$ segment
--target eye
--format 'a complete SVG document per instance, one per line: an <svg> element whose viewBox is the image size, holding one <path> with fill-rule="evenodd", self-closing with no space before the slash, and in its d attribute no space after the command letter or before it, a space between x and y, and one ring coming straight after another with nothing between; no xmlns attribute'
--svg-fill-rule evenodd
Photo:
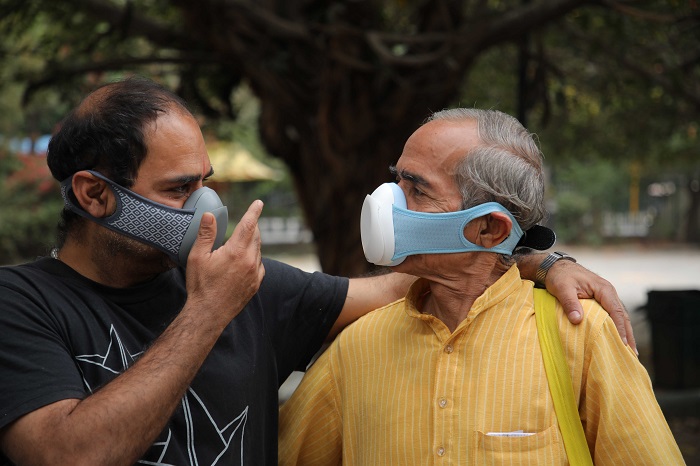
<svg viewBox="0 0 700 466"><path fill-rule="evenodd" d="M425 193L423 193L418 184L410 180L402 179L399 185L403 188L406 195L419 196Z"/></svg>
<svg viewBox="0 0 700 466"><path fill-rule="evenodd" d="M173 194L174 192L175 197L184 197L188 196L191 192L189 184L183 184L185 185L181 185L171 188L170 190Z"/></svg>

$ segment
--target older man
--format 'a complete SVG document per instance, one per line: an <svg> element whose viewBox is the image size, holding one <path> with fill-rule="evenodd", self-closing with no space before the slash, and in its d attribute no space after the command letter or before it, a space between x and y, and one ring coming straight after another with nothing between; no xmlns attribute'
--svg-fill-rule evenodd
<svg viewBox="0 0 700 466"><path fill-rule="evenodd" d="M523 279L510 255L521 233L542 220L544 190L541 155L531 135L513 117L494 111L455 109L437 113L408 139L395 170L399 186L379 188L367 202L380 206L405 200L405 208L394 206L373 218L363 218L363 240L368 258L420 277L405 298L367 315L346 329L308 372L297 391L281 410L280 465L411 465L450 464L568 464L549 390L537 336L533 302L533 282ZM579 327L560 319L558 323L572 376L575 395L588 444L596 464L670 465L684 463L654 396L649 379L632 350L619 340L613 322L594 301L583 301L585 319ZM394 216L385 224L382 215Z"/></svg>

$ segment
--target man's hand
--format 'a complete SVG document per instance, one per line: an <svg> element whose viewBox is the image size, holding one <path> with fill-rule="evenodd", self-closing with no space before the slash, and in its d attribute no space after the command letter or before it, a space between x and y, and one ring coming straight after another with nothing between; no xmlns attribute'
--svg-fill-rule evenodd
<svg viewBox="0 0 700 466"><path fill-rule="evenodd" d="M609 313L616 326L622 340L638 353L629 316L614 287L611 283L580 265L571 261L558 260L548 272L545 279L545 284L548 291L559 300L572 323L577 324L581 322L583 310L579 300L593 298Z"/></svg>
<svg viewBox="0 0 700 466"><path fill-rule="evenodd" d="M583 309L578 299L595 299L610 315L616 326L622 340L637 352L636 344L629 317L615 289L611 283L576 263L566 260L557 260L549 270L545 279L545 285L547 289L562 305L570 321L574 324L579 324L583 317ZM535 253L516 256L517 264L523 278L535 281L536 271L541 262L547 257L547 253Z"/></svg>
<svg viewBox="0 0 700 466"><path fill-rule="evenodd" d="M220 323L224 326L238 314L257 291L266 272L262 263L260 234L257 222L263 207L262 201L255 200L241 219L230 238L217 250L211 252L216 236L215 217L210 212L203 215L197 238L188 258L187 267L187 277L188 303L194 303L198 309L215 311L213 317L220 317Z"/></svg>

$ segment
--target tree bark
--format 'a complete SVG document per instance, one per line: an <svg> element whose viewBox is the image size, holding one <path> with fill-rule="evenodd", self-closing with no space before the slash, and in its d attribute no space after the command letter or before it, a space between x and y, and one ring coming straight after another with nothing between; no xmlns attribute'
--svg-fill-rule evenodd
<svg viewBox="0 0 700 466"><path fill-rule="evenodd" d="M398 160L405 141L431 110L444 107L449 100L448 92L441 95L421 95L394 85L381 87L377 96L376 85L370 76L330 63L321 68L323 87L315 95L312 105L286 107L283 99L275 98L270 87L260 86L260 80L256 84L262 105L260 127L262 138L269 151L285 161L294 177L298 198L315 239L322 269L330 273L353 276L369 271L372 267L365 260L361 245L359 228L360 210L365 197L383 182L393 181L387 169Z"/></svg>

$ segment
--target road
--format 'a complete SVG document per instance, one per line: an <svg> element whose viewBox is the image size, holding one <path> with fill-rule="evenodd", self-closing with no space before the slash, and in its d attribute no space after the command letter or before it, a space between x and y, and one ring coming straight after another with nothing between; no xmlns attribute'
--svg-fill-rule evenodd
<svg viewBox="0 0 700 466"><path fill-rule="evenodd" d="M669 290L700 289L700 248L671 245L663 247L659 246L632 245L589 247L558 245L553 249L565 251L575 257L583 266L607 279L616 287L618 294L630 313L638 344L646 351L650 341L650 334L644 312L638 309L646 304L648 290ZM279 255L273 257L308 271L319 270L318 260L312 255Z"/></svg>

